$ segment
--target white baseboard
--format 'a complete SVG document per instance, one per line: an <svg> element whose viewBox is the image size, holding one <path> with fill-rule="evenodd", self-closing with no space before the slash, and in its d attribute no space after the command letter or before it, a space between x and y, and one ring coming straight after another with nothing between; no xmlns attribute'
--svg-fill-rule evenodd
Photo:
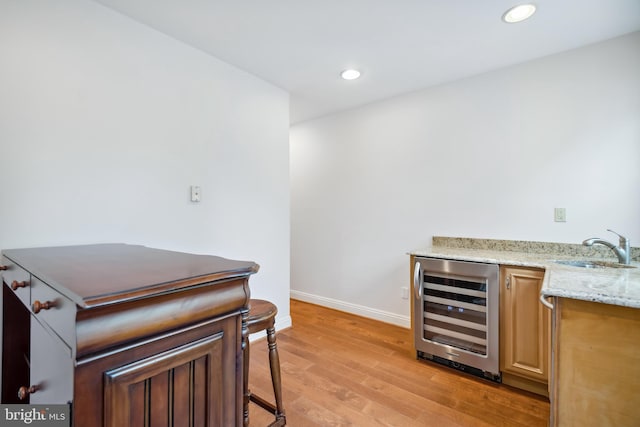
<svg viewBox="0 0 640 427"><path fill-rule="evenodd" d="M364 306L303 292L294 290L290 290L290 297L293 299L311 303L369 318L392 324L409 329L410 327L410 316L404 316Z"/></svg>

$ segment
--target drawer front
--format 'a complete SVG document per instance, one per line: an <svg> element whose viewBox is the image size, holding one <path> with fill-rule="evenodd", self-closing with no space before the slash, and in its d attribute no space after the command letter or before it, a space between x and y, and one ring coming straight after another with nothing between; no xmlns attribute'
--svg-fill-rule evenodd
<svg viewBox="0 0 640 427"><path fill-rule="evenodd" d="M32 318L31 323L31 358L30 386L36 386L37 390L30 395L30 404L64 404L73 400L73 381L74 367L69 350L63 342L54 334L49 331L36 320Z"/></svg>
<svg viewBox="0 0 640 427"><path fill-rule="evenodd" d="M29 306L30 302L30 273L20 267L6 257L2 257L1 265L7 267L7 270L2 271L3 280L13 291L26 306Z"/></svg>
<svg viewBox="0 0 640 427"><path fill-rule="evenodd" d="M51 327L57 335L63 339L71 349L75 346L75 325L76 305L70 300L63 296L40 280L32 276L31 287L31 309L35 318Z"/></svg>

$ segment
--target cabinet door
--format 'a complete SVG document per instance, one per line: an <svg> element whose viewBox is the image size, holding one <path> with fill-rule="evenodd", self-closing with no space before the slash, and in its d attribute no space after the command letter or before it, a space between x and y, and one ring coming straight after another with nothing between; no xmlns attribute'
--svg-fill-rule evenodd
<svg viewBox="0 0 640 427"><path fill-rule="evenodd" d="M544 308L538 300L544 274L543 270L502 266L501 271L501 371L539 382L548 382L549 364L549 345L550 311Z"/></svg>
<svg viewBox="0 0 640 427"><path fill-rule="evenodd" d="M104 373L104 394L105 398L104 419L106 427L167 426L225 426L224 414L223 373L223 334L219 333L108 371Z"/></svg>
<svg viewBox="0 0 640 427"><path fill-rule="evenodd" d="M554 421L551 425L562 426L637 427L640 423L640 309L567 298L555 298L554 306L555 318L555 356L554 397L551 401Z"/></svg>

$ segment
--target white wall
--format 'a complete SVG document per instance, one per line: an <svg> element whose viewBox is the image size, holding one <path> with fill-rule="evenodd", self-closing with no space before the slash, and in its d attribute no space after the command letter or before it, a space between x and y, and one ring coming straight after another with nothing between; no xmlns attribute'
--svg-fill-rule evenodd
<svg viewBox="0 0 640 427"><path fill-rule="evenodd" d="M580 243L585 238L597 235L617 241L606 229L611 228L627 235L635 246L640 246L640 32L617 39L399 97L294 126L290 134L292 196L291 283L293 296L408 326L409 302L400 298L400 287L408 286L409 266L407 251L429 246L432 235ZM567 223L553 222L554 206L567 208Z"/></svg>
<svg viewBox="0 0 640 427"><path fill-rule="evenodd" d="M77 0L2 0L0 12L0 249L107 242L120 242L255 261L262 267L250 280L253 296L272 299L280 308L278 325L289 324L289 204L288 93L91 1ZM196 205L189 201L189 185L201 185L203 201Z"/></svg>

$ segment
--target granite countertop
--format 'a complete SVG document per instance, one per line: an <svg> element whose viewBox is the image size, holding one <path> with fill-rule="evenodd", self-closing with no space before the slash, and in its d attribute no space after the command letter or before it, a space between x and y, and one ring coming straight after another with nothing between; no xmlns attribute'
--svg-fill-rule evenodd
<svg viewBox="0 0 640 427"><path fill-rule="evenodd" d="M434 237L433 246L420 250L410 251L411 255L508 265L542 268L545 272L541 293L545 297L563 297L636 308L640 308L640 262L632 260L631 265L636 268L587 268L556 264L554 260L581 260L590 259L611 262L616 260L601 255L608 253L588 253L580 245L548 244L531 242L527 245L510 244L524 242L475 239L441 238ZM478 242L489 242L488 246ZM632 258L636 259L633 251Z"/></svg>

